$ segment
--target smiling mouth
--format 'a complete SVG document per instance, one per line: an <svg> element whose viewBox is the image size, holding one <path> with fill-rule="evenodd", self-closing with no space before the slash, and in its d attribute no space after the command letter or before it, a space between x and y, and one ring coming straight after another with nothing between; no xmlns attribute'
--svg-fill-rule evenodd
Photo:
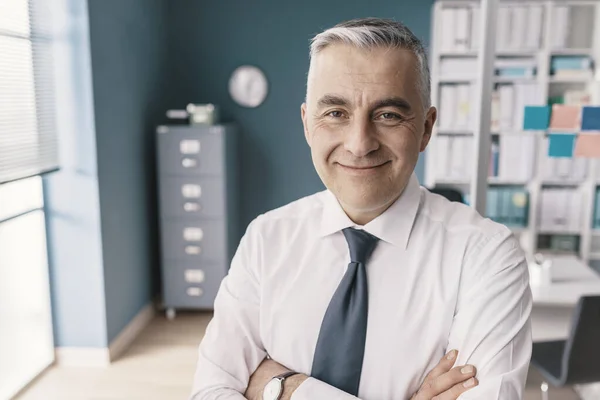
<svg viewBox="0 0 600 400"><path fill-rule="evenodd" d="M358 170L356 171L365 170L373 170L383 166L386 165L392 161L387 161L383 163L378 165L370 166L351 166L338 163L341 167L353 170Z"/></svg>

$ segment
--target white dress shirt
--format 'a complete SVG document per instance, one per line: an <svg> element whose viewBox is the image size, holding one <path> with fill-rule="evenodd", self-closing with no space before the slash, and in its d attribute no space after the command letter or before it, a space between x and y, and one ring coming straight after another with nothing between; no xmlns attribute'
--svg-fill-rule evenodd
<svg viewBox="0 0 600 400"><path fill-rule="evenodd" d="M522 398L532 349L530 317L532 302L528 271L523 252L509 229L482 217L474 209L459 203L453 203L422 188L414 174L403 194L385 213L361 228L378 237L380 241L367 263L369 294L369 310L364 359L358 397L365 400L408 400L420 387L425 377L448 350L458 349L457 365L474 364L478 370L479 386L466 392L459 399L517 400ZM251 375L267 355L288 368L310 376L314 351L325 311L350 262L348 246L341 229L357 226L348 218L331 192L323 191L259 216L248 227L217 296L213 318L199 347L199 357L192 396L193 400L242 399ZM310 377L293 393L292 400L341 400L358 398Z"/></svg>

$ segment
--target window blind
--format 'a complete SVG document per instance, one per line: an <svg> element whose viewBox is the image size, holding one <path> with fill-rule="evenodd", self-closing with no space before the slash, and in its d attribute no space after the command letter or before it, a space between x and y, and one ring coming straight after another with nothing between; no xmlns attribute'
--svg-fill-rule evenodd
<svg viewBox="0 0 600 400"><path fill-rule="evenodd" d="M47 7L52 3L45 0L1 0L0 5L0 183L16 180L45 173L58 168L58 147L55 117L55 101L53 80L51 13Z"/></svg>

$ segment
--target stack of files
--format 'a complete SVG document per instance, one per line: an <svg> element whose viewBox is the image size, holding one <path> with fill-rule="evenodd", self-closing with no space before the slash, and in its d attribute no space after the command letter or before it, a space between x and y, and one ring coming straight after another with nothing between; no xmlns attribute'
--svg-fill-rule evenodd
<svg viewBox="0 0 600 400"><path fill-rule="evenodd" d="M537 83L530 83L522 82L520 83L499 85L497 90L492 94L491 115L491 132L520 132L523 124L524 112L525 106L534 105L541 105L543 102L540 87Z"/></svg>
<svg viewBox="0 0 600 400"><path fill-rule="evenodd" d="M586 179L589 162L586 158L549 157L548 154L549 142L548 138L544 138L542 143L543 155L541 171L542 179L546 181L556 182L560 181L573 182L578 182Z"/></svg>
<svg viewBox="0 0 600 400"><path fill-rule="evenodd" d="M497 24L496 47L497 51L526 50L535 50L539 49L543 22L543 9L541 5L517 5L513 4L509 5L504 4L499 6L497 17Z"/></svg>
<svg viewBox="0 0 600 400"><path fill-rule="evenodd" d="M436 136L437 143L435 147L436 151L436 180L444 181L455 180L469 180L472 175L474 152L474 138L471 136Z"/></svg>
<svg viewBox="0 0 600 400"><path fill-rule="evenodd" d="M581 192L575 189L553 188L547 188L542 190L541 194L539 228L542 233L546 232L559 233L579 232L582 226L583 207L583 201Z"/></svg>
<svg viewBox="0 0 600 400"><path fill-rule="evenodd" d="M495 61L494 66L496 75L501 77L522 78L531 78L535 77L537 64L535 60L529 59L500 59Z"/></svg>
<svg viewBox="0 0 600 400"><path fill-rule="evenodd" d="M562 95L550 97L549 102L550 105L557 104L571 105L578 106L582 106L591 105L592 101L590 93L586 90L581 90L571 89L565 91Z"/></svg>
<svg viewBox="0 0 600 400"><path fill-rule="evenodd" d="M570 7L565 5L555 7L553 11L553 29L551 30L552 34L551 39L550 37L552 47L558 49L562 49L567 47L570 21Z"/></svg>
<svg viewBox="0 0 600 400"><path fill-rule="evenodd" d="M474 79L477 75L477 58L441 58L440 65L440 76L444 79ZM495 61L494 66L496 76L502 77L521 78L532 78L536 75L537 64L535 60L526 58L524 59L511 59L503 58Z"/></svg>
<svg viewBox="0 0 600 400"><path fill-rule="evenodd" d="M440 76L444 79L473 79L477 77L477 58L455 58L442 58L440 62Z"/></svg>
<svg viewBox="0 0 600 400"><path fill-rule="evenodd" d="M589 78L593 78L593 64L591 58L587 56L553 56L551 62L551 72L555 77L560 78L568 77Z"/></svg>
<svg viewBox="0 0 600 400"><path fill-rule="evenodd" d="M492 153L492 157L497 157L497 176L500 181L511 182L526 182L533 178L535 154L536 154L535 137L527 135L502 135L497 149L499 154L496 156ZM492 145L492 151L496 150Z"/></svg>
<svg viewBox="0 0 600 400"><path fill-rule="evenodd" d="M441 85L440 90L439 121L439 129L443 131L458 132L472 132L474 129L473 107L474 91L474 85L464 84L449 84L447 85Z"/></svg>
<svg viewBox="0 0 600 400"><path fill-rule="evenodd" d="M496 222L513 227L527 227L528 221L528 194L526 190L522 188L506 187L493 187L488 190L486 206L486 216Z"/></svg>
<svg viewBox="0 0 600 400"><path fill-rule="evenodd" d="M481 21L482 15L480 6L477 4L472 6L471 13L471 17L470 48L475 51L479 50L481 43L482 32L481 27Z"/></svg>
<svg viewBox="0 0 600 400"><path fill-rule="evenodd" d="M470 7L447 7L442 9L440 25L441 38L441 50L444 52L467 52L471 47L470 39L471 33L471 20L472 16Z"/></svg>
<svg viewBox="0 0 600 400"><path fill-rule="evenodd" d="M572 90L574 89L565 91L563 98L564 104L568 105L583 106L587 105L591 105L592 101L591 96L589 92L585 90Z"/></svg>

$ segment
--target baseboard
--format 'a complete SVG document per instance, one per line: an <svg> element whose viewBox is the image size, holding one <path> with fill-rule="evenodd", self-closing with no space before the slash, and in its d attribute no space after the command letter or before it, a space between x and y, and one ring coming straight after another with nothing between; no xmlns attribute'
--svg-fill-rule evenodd
<svg viewBox="0 0 600 400"><path fill-rule="evenodd" d="M56 360L55 361L56 365L70 367L107 367L110 363L110 356L108 348L94 348L72 347L60 347L55 349Z"/></svg>
<svg viewBox="0 0 600 400"><path fill-rule="evenodd" d="M106 367L119 358L130 347L133 342L148 325L155 315L155 307L153 302L143 307L138 313L115 338L111 342L108 347L96 348L72 347L59 347L55 349L55 354L56 358L55 363L60 366L79 367Z"/></svg>
<svg viewBox="0 0 600 400"><path fill-rule="evenodd" d="M149 303L140 310L140 311L109 345L108 349L110 362L113 362L117 359L130 347L133 342L148 325L151 322L155 315L155 308L153 303Z"/></svg>

